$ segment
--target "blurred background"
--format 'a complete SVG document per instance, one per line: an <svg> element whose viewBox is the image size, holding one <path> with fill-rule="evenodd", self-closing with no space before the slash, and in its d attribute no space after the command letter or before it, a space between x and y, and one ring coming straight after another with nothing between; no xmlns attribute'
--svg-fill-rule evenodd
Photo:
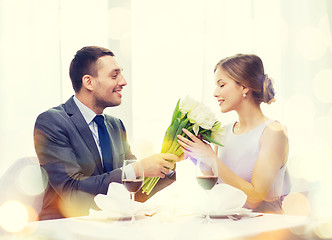
<svg viewBox="0 0 332 240"><path fill-rule="evenodd" d="M332 199L331 183L332 153L332 0L123 0L0 0L0 133L0 178L16 159L35 155L33 141L33 129L35 120L39 113L64 102L74 93L68 73L69 63L78 49L88 45L97 45L111 49L124 69L124 75L129 84L124 89L123 104L119 107L107 109L107 113L121 118L125 124L134 153L139 157L160 151L162 141L177 100L188 95L205 104L215 112L222 123L226 124L237 119L234 113L221 114L213 93L215 86L213 72L215 64L222 58L239 53L254 53L262 58L266 73L273 79L277 102L262 107L268 117L277 119L288 128L290 143L289 168L293 183L293 189L295 202L302 204L301 210L295 213L326 215L332 212L326 209ZM288 202L294 202L290 195Z"/></svg>

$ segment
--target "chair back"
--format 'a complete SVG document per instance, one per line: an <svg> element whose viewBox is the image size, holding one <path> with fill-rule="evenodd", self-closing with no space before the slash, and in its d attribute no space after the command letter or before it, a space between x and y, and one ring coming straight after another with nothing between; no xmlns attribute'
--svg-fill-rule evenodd
<svg viewBox="0 0 332 240"><path fill-rule="evenodd" d="M47 176L44 171L41 170L38 160L38 158L34 156L35 157L27 157L16 160L6 171L0 178L0 206L4 203L8 201L18 201L23 204L27 207L29 211L34 211L36 216L40 213L43 201L44 192L47 185Z"/></svg>

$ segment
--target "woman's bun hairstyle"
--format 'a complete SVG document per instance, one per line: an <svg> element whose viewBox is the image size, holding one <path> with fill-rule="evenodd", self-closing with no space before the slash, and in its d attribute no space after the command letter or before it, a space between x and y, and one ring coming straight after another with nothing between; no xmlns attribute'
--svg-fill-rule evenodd
<svg viewBox="0 0 332 240"><path fill-rule="evenodd" d="M262 102L269 104L275 101L275 94L272 82L268 75L264 71L264 67L261 59L257 55L251 54L238 54L233 56L228 57L221 60L216 64L214 71L215 71L219 68L226 72L227 75L239 84L249 88L249 92L251 92L253 97L255 101L258 105Z"/></svg>

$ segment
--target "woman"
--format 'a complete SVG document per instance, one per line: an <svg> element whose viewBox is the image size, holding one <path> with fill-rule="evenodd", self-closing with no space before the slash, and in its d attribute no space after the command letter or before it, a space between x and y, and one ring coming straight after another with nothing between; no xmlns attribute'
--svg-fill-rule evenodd
<svg viewBox="0 0 332 240"><path fill-rule="evenodd" d="M282 208L282 202L283 198L287 193L290 184L286 167L288 152L288 138L284 128L280 123L265 116L262 112L260 105L262 102L270 104L274 101L274 90L271 81L265 73L262 61L258 56L238 54L234 56L223 59L217 64L214 71L215 75L216 89L214 95L217 99L222 112L225 113L233 110L237 112L239 120L225 127L226 132L224 145L217 154L209 144L205 143L185 129L183 130L191 140L178 136L178 141L187 156L195 159L206 158L217 161L219 179L223 182L233 186L243 191L247 196L247 201L245 206L259 212L264 212L283 213Z"/></svg>

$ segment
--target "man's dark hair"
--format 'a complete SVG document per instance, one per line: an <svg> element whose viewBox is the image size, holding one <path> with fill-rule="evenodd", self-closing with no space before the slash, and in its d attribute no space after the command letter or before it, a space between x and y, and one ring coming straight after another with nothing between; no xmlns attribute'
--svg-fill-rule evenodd
<svg viewBox="0 0 332 240"><path fill-rule="evenodd" d="M92 75L90 76L96 77L98 68L97 69L98 60L99 58L107 55L112 56L114 56L114 53L108 49L96 46L87 46L77 51L72 61L71 62L69 70L69 74L71 79L73 88L75 92L79 92L82 86L82 77L87 74Z"/></svg>

